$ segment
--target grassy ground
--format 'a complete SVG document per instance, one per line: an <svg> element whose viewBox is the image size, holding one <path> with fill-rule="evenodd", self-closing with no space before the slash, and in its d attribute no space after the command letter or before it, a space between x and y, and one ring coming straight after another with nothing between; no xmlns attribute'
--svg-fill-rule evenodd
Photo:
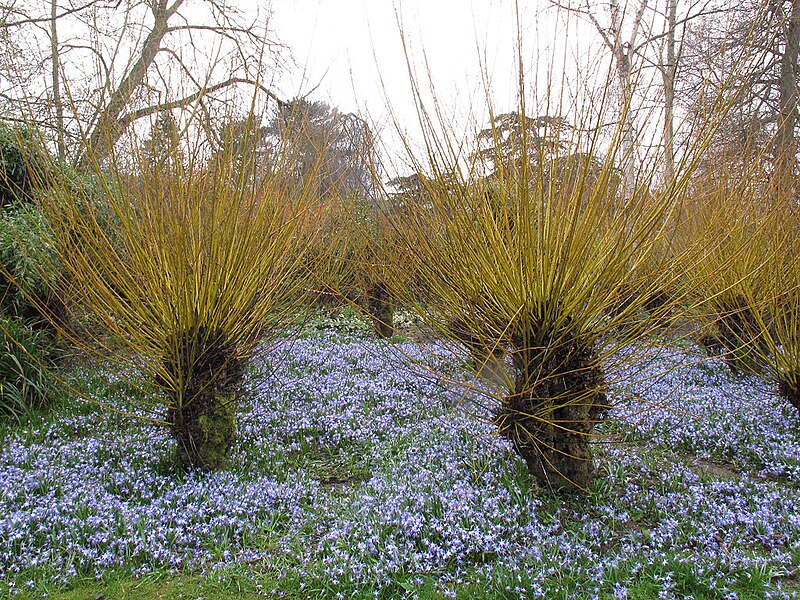
<svg viewBox="0 0 800 600"><path fill-rule="evenodd" d="M671 346L642 368L641 384L614 387L618 408L597 447L600 475L589 496L549 495L531 490L524 466L485 422L485 402L430 374L429 365L459 377L459 358L443 350L433 359L399 339L392 347L406 351L404 360L358 331L310 330L303 339L263 357L239 416L239 437L229 468L212 476L177 472L171 443L161 428L71 400L21 426L6 424L0 430L0 571L0 596L67 598L501 598L780 598L797 596L800 559L800 429L795 415L756 380L733 378L719 361L702 359L692 348ZM96 390L121 405L130 390ZM401 361L417 366L416 373L398 366Z"/></svg>

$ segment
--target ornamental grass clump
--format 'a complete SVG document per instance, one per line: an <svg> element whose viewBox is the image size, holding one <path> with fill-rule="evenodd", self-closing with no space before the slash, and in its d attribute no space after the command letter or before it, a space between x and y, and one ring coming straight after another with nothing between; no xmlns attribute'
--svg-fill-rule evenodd
<svg viewBox="0 0 800 600"><path fill-rule="evenodd" d="M444 128L433 127L437 115L422 113L428 156L415 164L425 186L417 202L405 201L402 210L387 213L396 252L384 266L393 296L417 313L446 340L471 350L476 375L484 374L492 360L493 389L479 388L491 397L487 416L525 461L530 474L541 486L589 488L595 473L592 447L597 425L606 418L610 402L606 392L610 376L625 371L636 352L616 352L633 341L647 338L655 320L660 327L670 310L652 311L652 301L675 287L674 255L670 253L672 228L691 171L707 141L700 135L684 154L678 176L666 185L656 186L657 160L635 158L621 125L607 129L594 101L571 109L571 119L559 116L570 109L551 98L545 103L550 115L527 117L523 88L519 108L513 113L495 116L471 151ZM635 170L622 168L635 159Z"/></svg>
<svg viewBox="0 0 800 600"><path fill-rule="evenodd" d="M46 408L56 396L58 391L57 380L52 374L57 365L55 359L56 349L52 339L45 332L37 330L16 319L0 315L0 422L5 418L11 418L21 422L39 410Z"/></svg>
<svg viewBox="0 0 800 600"><path fill-rule="evenodd" d="M192 150L186 140L181 140L157 162L137 155L125 170L113 160L98 180L104 189L101 202L56 176L38 202L51 230L55 259L65 271L55 291L86 315L81 329L56 324L71 341L106 370L111 380L129 380L140 390L136 397L107 402L110 409L126 411L165 423L176 441L179 461L186 468L218 469L224 464L234 438L237 400L248 360L261 345L282 340L309 288L302 266L305 251L316 227L313 199L303 186L281 176L280 159L273 157L270 170L241 167L242 157L255 157L255 152L219 152L206 162L200 149Z"/></svg>

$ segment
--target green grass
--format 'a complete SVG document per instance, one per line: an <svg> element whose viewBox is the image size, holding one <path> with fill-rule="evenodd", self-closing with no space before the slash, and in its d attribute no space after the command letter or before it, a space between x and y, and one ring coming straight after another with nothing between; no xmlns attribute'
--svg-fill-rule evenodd
<svg viewBox="0 0 800 600"><path fill-rule="evenodd" d="M369 461L369 449L362 444L345 440L339 445L323 443L319 441L319 432L312 430L301 432L299 438L300 448L285 458L285 464L288 468L296 470L301 469L323 485L338 489L356 486L360 482L370 478L371 472Z"/></svg>
<svg viewBox="0 0 800 600"><path fill-rule="evenodd" d="M566 493L549 495L533 488L522 460L500 471L488 456L480 453L475 440L464 433L459 443L474 450L462 464L477 486L486 473L497 473L513 504L523 504L532 496L538 498L538 509L522 514L520 526L534 518L546 526L556 527L575 544L592 544L587 523L604 521L611 536L599 555L578 559L565 569L558 547L546 539L542 540L542 561L551 566L550 574L541 579L541 564L517 564L513 570L495 564L497 556L471 556L468 563L460 566L458 585L451 585L458 598L506 599L520 597L514 590L523 585L536 598L535 589L547 589L547 598L615 598L615 583L626 586L629 598L650 599L665 588L665 573L671 573L670 589L678 597L723 599L710 576L698 574L686 549L666 552L661 562L653 562L653 557L634 553L606 568L602 584L597 585L593 570L608 556L621 556L620 545L630 536L647 536L665 516L655 501L630 510L629 519L618 521L602 512L609 506L618 506L631 481L659 496L685 493L688 483L681 478L695 473L704 485L746 478L752 473L746 466L714 459L701 461L691 453L634 438L628 443L597 447L600 474L588 497ZM348 581L347 572L335 587L324 577L324 550L298 561L305 543L316 534L312 529L291 531L286 516L277 511L242 543L253 549L275 551L268 560L219 568L208 572L155 572L136 579L128 572L108 571L98 581L87 572L61 586L49 582L47 567L21 575L16 581L34 580L36 591L19 593L18 598L38 598L45 592L49 598L77 599L120 598L310 598L411 598L444 599L437 579L454 574L457 565L445 565L442 572L410 573L399 569L388 582L360 585ZM384 476L408 461L424 442L435 446L446 433L429 432L424 440L412 425L406 434L382 440L379 448L343 435L334 443L315 427L299 429L280 442L285 445L248 457L246 464L231 465L231 472L243 477L246 472L270 473L283 480L312 480L320 484L315 490L345 515L362 492L361 487L371 476ZM97 414L99 427L120 430L141 425L107 413L95 404L62 398L47 411L37 413L23 424L0 423L0 440L15 434L22 444L35 444L54 434L66 441L95 433L73 428L77 416ZM730 574L726 593L736 592L740 599L759 598L779 580L787 592L800 591L792 574L752 568ZM88 372L83 373L83 386L98 398L134 396L138 390L124 386L105 388ZM177 477L173 458L159 448L150 456L142 456L143 465ZM678 541L691 535L697 524L688 520L677 529ZM424 505L427 519L441 517L442 507L431 501ZM114 462L116 455L111 448L99 450L98 458ZM618 459L619 451L635 458L636 469ZM213 550L220 554L229 548L223 539ZM483 567L495 566L491 580L486 578ZM526 570L540 574L530 582L525 577ZM361 373L361 365L351 365L353 373ZM776 488L786 483L771 482Z"/></svg>
<svg viewBox="0 0 800 600"><path fill-rule="evenodd" d="M110 574L100 581L93 580L77 581L66 590L55 590L48 594L49 598L60 600L148 600L152 599L221 600L228 598L255 599L264 597L264 583L271 583L269 591L278 588L279 582L262 579L262 584L246 572L234 572L230 571L217 573L213 576L187 575L177 575L160 572L151 574L138 579L127 577L120 577ZM40 598L38 594L22 593L16 598ZM298 589L297 599L303 597Z"/></svg>

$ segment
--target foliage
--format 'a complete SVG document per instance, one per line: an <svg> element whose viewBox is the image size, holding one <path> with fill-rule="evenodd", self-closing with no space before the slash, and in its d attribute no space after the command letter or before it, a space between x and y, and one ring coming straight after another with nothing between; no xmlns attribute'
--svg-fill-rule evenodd
<svg viewBox="0 0 800 600"><path fill-rule="evenodd" d="M40 325L45 324L39 309L57 309L57 303L49 292L52 283L59 275L49 250L52 237L41 211L31 208L8 208L0 221L0 295L0 307L4 315L17 317ZM44 270L41 265L52 265L54 270Z"/></svg>
<svg viewBox="0 0 800 600"><path fill-rule="evenodd" d="M49 159L46 152L39 143L38 137L32 128L20 127L12 127L5 124L0 124L0 206L7 207L17 203L29 201L37 181L42 181L43 171L48 167Z"/></svg>
<svg viewBox="0 0 800 600"><path fill-rule="evenodd" d="M52 341L46 333L34 330L11 318L0 316L0 415L13 417L19 420L44 407L50 402L56 390L55 379L52 374L54 363L52 359Z"/></svg>
<svg viewBox="0 0 800 600"><path fill-rule="evenodd" d="M151 129L150 137L144 141L140 156L140 160L150 168L167 163L172 160L182 160L179 146L181 137L178 124L172 112L166 111L159 112Z"/></svg>
<svg viewBox="0 0 800 600"><path fill-rule="evenodd" d="M0 219L0 332L0 413L20 419L47 405L57 388L54 372L58 350L51 321L62 324L68 319L67 308L63 298L53 293L50 288L62 273L52 254L52 235L45 216L36 208L34 194L46 194L45 174L55 168L42 150L32 129L4 129L0 135L0 150L5 171L2 187L4 209Z"/></svg>
<svg viewBox="0 0 800 600"><path fill-rule="evenodd" d="M482 163L487 171L493 173L502 168L513 165L520 169L522 159L533 164L547 164L548 157L563 155L567 149L571 127L564 118L544 116L532 118L516 112L498 115L492 115L491 126L478 132L477 141L479 146L474 155L477 160Z"/></svg>
<svg viewBox="0 0 800 600"><path fill-rule="evenodd" d="M307 290L301 266L309 237L317 227L310 194L301 186L290 187L276 177L254 179L230 160L202 163L197 148L183 160L141 161L135 173L115 168L96 180L103 192L105 206L98 205L91 189L74 185L68 176L55 175L52 193L41 196L39 204L53 233L53 260L41 266L42 273L55 264L62 265L66 275L51 282L51 294L73 299L87 312L94 327L80 330L50 319L62 334L91 358L113 367L119 378L137 383L144 392L138 408L141 415L168 423L179 445L178 455L184 465L217 469L230 446L235 424L226 415L234 411L245 364L261 343L275 342L283 336Z"/></svg>
<svg viewBox="0 0 800 600"><path fill-rule="evenodd" d="M26 205L6 208L0 222L0 308L4 315L16 317L32 328L45 331L52 337L70 321L79 319L70 325L76 330L86 323L80 322L85 309L74 297L63 294L64 282L60 281L68 276L55 249L55 239L47 216L40 206L55 191L41 188L37 193L38 200ZM50 174L57 174L59 185L75 198L83 220L93 214L114 244L119 242L113 238L117 222L110 208L104 201L104 192L114 183L103 176L98 177L79 173L63 165L51 165Z"/></svg>

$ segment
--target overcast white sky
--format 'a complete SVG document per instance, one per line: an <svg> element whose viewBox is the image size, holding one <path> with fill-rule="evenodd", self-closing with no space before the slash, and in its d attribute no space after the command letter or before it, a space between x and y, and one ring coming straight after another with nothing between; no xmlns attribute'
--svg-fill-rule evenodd
<svg viewBox="0 0 800 600"><path fill-rule="evenodd" d="M472 115L479 123L486 120L486 96L483 73L489 73L492 102L500 113L517 108L516 9L512 0L283 0L274 4L271 26L278 38L289 46L299 67L281 80L278 86L284 96L290 97L314 90L310 97L327 101L343 111L368 115L386 130L392 128L386 109L388 103L396 113L399 122L413 130L416 119L400 32L402 26L418 74L424 82L426 60L437 94L447 112L463 123ZM520 2L520 20L525 39L525 56L532 64L537 53L546 56L555 43L561 55L564 48L552 11L543 11L548 2Z"/></svg>
<svg viewBox="0 0 800 600"><path fill-rule="evenodd" d="M419 83L425 88L430 76L441 113L451 120L450 129L472 138L476 129L488 125L487 94L497 114L519 109L517 37L521 33L526 85L527 114L559 113L570 118L564 111L534 105L546 99L548 84L553 83L550 99L559 96L560 78L566 75L569 85L582 91L581 83L576 83L577 72L588 78L587 71L576 70L576 65L598 64L599 55L608 63L608 50L597 51L598 34L590 24L577 18L558 17L550 0L518 0L489 0L230 0L231 4L254 17L259 7L271 6L269 27L275 38L285 44L295 59L271 85L284 99L306 94L312 100L323 100L344 112L354 112L371 120L378 134L394 148L398 148L397 136L390 142L396 124L409 133L417 145L421 142L414 95L411 90L403 39ZM75 80L90 85L102 85L103 70L91 58L71 49L69 67L75 71ZM207 5L199 0L185 2L183 16L200 24L209 18ZM85 33L85 23L61 22L62 46L73 32L79 46ZM115 22L109 22L109 51L120 65L126 65L128 57L116 47ZM200 62L215 57L217 41L209 40L209 48L195 46ZM40 31L40 37L30 42L46 55L49 49L46 32ZM107 19L121 18L121 11L102 11ZM431 97L424 88L421 94L429 111L432 107ZM180 86L180 73L163 72L168 80L174 75ZM599 19L608 12L605 5L598 5ZM185 90L168 88L173 95L180 96ZM227 73L214 73L215 79L225 79ZM39 0L43 9L49 11L49 3Z"/></svg>
<svg viewBox="0 0 800 600"><path fill-rule="evenodd" d="M480 81L479 47L496 60L498 40L505 36L503 52L505 60L503 71L512 65L507 59L513 59L513 4L505 0L370 0L285 0L273 5L272 29L290 47L301 69L282 85L290 92L320 84L319 93L332 99L345 110L353 110L365 103L376 106L383 103L377 65L392 93L407 88L406 64L400 33L401 23L412 51L419 60L423 48L438 83L450 86L457 82L460 87L475 87Z"/></svg>
<svg viewBox="0 0 800 600"><path fill-rule="evenodd" d="M566 98L614 106L616 102L599 99L615 86L605 86L611 54L600 42L596 29L584 19L557 14L551 0L302 0L229 0L232 5L252 16L260 5L273 8L269 27L275 37L289 48L295 61L271 85L284 99L306 94L312 100L323 100L344 112L355 112L370 119L379 135L394 148L399 148L397 139L390 141L396 123L410 134L417 146L421 143L414 95L411 90L403 39L409 52L417 82L426 87L429 72L441 113L451 121L449 128L468 138L488 124L487 95L496 114L519 109L517 37L520 33L526 85L526 113L530 115L559 115L573 121L569 107L541 106L548 97L557 101L564 85L568 87ZM62 47L71 47L62 62L79 89L104 85L104 69L91 53L77 50L85 45L86 25L79 19L67 19L60 23ZM124 7L101 11L108 35L102 39L119 72L130 58L125 51L141 42L134 26L118 49L117 20L124 17ZM216 60L218 41L210 40L207 48L202 44L189 44L187 60L208 61L222 71L227 63ZM30 28L31 40L16 40L20 53L30 44L32 51L47 57L49 41L45 30ZM207 4L199 0L185 2L184 17L201 25L209 18ZM168 95L186 95L180 71L163 70ZM608 3L590 3L600 23L608 20ZM629 21L640 1L619 2ZM429 110L433 108L432 96L424 88L420 95ZM647 4L651 15L663 4L663 0L652 0ZM156 87L148 101L162 101L162 87ZM149 24L143 4L135 18L144 18L144 32ZM49 14L49 2L39 0L42 14ZM223 80L229 73L213 73L212 81ZM47 88L49 70L38 74ZM174 77L176 88L169 86Z"/></svg>

